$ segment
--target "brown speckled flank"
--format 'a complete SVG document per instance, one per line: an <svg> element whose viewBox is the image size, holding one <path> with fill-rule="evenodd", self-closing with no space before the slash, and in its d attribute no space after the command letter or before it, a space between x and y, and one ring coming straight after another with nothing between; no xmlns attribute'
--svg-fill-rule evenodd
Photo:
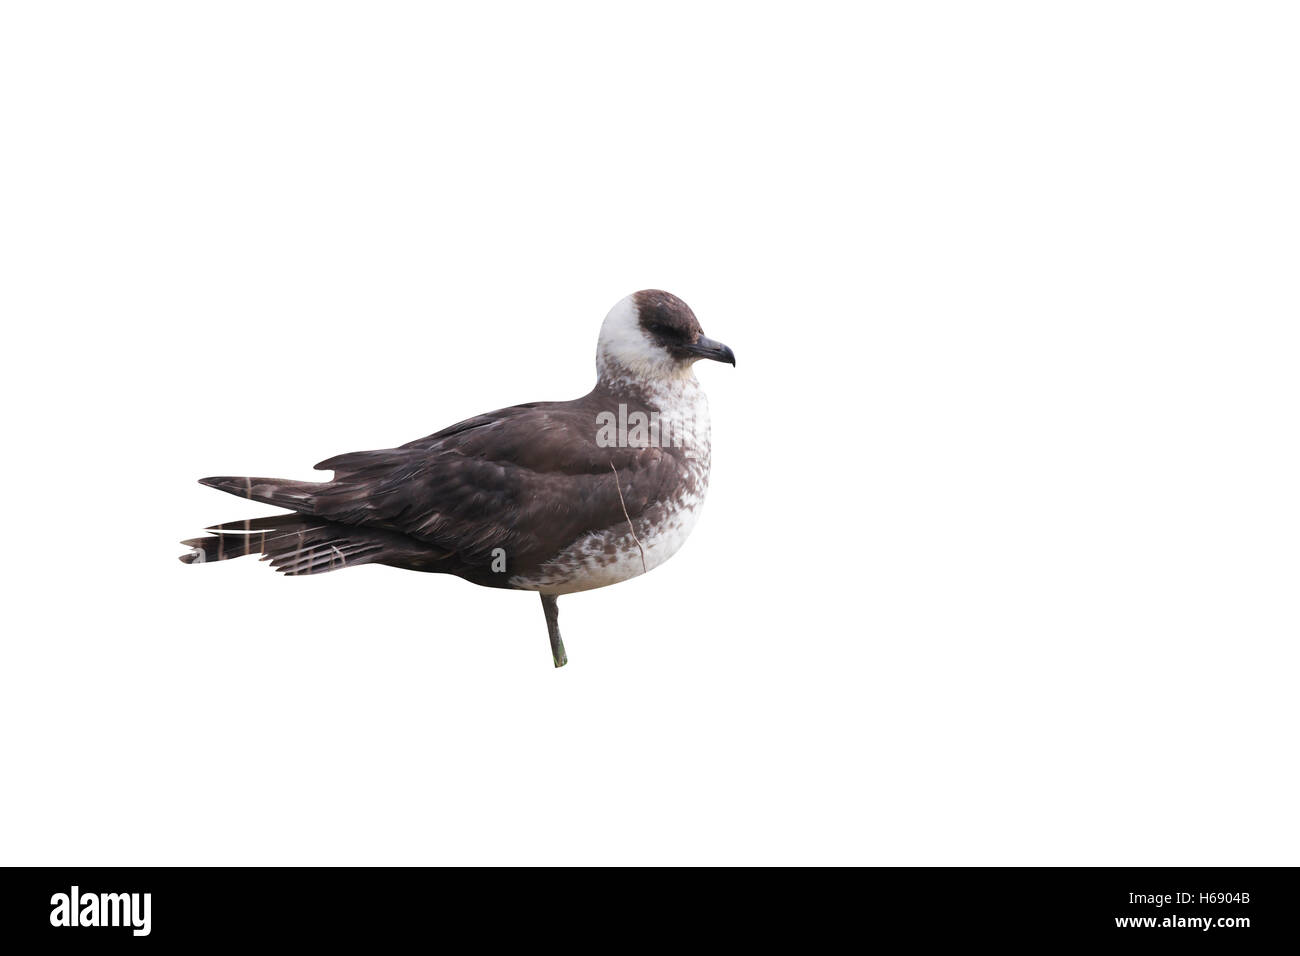
<svg viewBox="0 0 1300 956"><path fill-rule="evenodd" d="M574 401L529 403L483 414L397 448L347 453L320 462L315 468L335 472L330 482L215 476L201 483L250 499L289 509L289 513L214 526L211 535L183 542L194 550L180 559L198 564L258 553L285 575L316 574L369 563L454 575L484 586L532 590L551 596L603 586L647 571L672 555L690 532L707 489L710 447L707 402L688 366L703 356L735 362L727 348L703 338L699 323L683 301L667 293L648 289L620 302L606 320L598 349L599 380L588 394ZM674 437L673 443L610 445L597 439L601 414L655 416ZM553 605L544 600L554 644L559 635Z"/></svg>

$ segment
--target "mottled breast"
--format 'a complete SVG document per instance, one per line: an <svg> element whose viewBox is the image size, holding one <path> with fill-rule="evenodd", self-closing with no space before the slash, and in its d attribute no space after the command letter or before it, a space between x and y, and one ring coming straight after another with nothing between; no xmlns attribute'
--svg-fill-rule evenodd
<svg viewBox="0 0 1300 956"><path fill-rule="evenodd" d="M531 573L511 578L511 587L559 595L607 586L640 575L661 564L678 551L694 527L707 492L710 468L710 430L707 400L694 376L685 379L656 385L653 391L636 394L636 404L657 412L657 421L643 429L641 420L615 420L618 437L632 447L661 448L678 463L678 481L636 516L583 534ZM617 417L619 411L616 406L610 410Z"/></svg>

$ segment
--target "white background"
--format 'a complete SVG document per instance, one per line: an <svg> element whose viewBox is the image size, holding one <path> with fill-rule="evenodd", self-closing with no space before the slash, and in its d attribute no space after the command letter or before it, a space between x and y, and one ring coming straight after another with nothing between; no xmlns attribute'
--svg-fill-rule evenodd
<svg viewBox="0 0 1300 956"><path fill-rule="evenodd" d="M1300 249L1297 21L1286 4L360 4L6 3L0 22L4 475L0 861L27 864L441 863L1295 864L1300 462L1296 262ZM195 484L208 473L312 478L311 463L338 452L394 445L507 403L576 397L591 387L597 325L617 298L645 286L679 293L740 363L699 369L714 409L714 477L706 512L683 553L648 577L560 602L571 666L553 671L537 597L379 567L287 580L253 560L185 567L176 542L215 522L271 512Z"/></svg>

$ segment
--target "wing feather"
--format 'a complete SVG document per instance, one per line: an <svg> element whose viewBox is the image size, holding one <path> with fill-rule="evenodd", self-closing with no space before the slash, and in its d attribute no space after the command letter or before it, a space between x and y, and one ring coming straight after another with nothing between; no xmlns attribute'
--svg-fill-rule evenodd
<svg viewBox="0 0 1300 956"><path fill-rule="evenodd" d="M572 403L532 403L479 416L398 448L349 453L322 461L316 468L337 472L333 481L320 483L312 496L311 513L340 524L378 527L404 534L452 553L469 566L488 562L494 549L504 549L519 568L543 561L583 534L623 524L672 492L682 479L685 466L678 449L600 447L594 410L580 401Z"/></svg>

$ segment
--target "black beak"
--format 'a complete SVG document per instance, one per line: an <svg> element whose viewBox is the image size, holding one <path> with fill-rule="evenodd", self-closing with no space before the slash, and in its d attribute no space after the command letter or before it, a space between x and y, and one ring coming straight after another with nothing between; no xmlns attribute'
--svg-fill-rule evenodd
<svg viewBox="0 0 1300 956"><path fill-rule="evenodd" d="M736 363L735 355L729 347L717 341L701 336L694 344L685 346L686 351L693 355L706 359L729 363L735 367Z"/></svg>

